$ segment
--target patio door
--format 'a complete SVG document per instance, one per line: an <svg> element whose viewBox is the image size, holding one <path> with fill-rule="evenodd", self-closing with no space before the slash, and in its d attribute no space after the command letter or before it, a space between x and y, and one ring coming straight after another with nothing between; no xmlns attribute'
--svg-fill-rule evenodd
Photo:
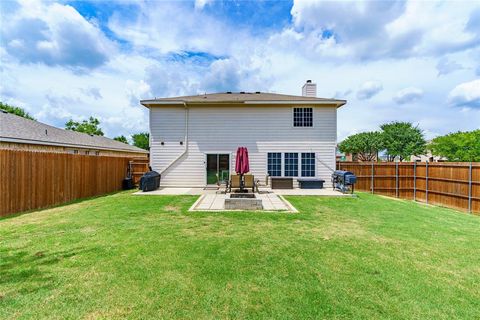
<svg viewBox="0 0 480 320"><path fill-rule="evenodd" d="M229 172L230 154L206 154L206 177L207 185L211 185L216 184L216 185L224 183L229 180Z"/></svg>

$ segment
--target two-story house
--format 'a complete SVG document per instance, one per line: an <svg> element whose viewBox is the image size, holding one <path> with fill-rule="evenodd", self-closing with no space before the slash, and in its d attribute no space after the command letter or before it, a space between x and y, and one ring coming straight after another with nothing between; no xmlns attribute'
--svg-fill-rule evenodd
<svg viewBox="0 0 480 320"><path fill-rule="evenodd" d="M337 109L347 102L344 100L316 98L316 85L309 80L302 88L302 96L257 92L230 92L146 100L140 102L149 109L150 141L150 163L153 169L162 174L162 186L204 187L225 181L235 168L235 153L239 146L248 147L251 173L263 184L268 183L268 177L294 177L294 182L301 177L313 177L323 179L329 184L331 172L335 170L337 129Z"/></svg>

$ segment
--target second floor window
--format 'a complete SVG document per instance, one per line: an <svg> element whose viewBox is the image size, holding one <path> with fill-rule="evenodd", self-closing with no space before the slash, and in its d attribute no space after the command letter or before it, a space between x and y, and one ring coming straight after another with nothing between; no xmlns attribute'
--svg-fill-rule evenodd
<svg viewBox="0 0 480 320"><path fill-rule="evenodd" d="M293 126L296 127L313 127L313 108L308 108L302 107L304 108L294 108L293 111Z"/></svg>

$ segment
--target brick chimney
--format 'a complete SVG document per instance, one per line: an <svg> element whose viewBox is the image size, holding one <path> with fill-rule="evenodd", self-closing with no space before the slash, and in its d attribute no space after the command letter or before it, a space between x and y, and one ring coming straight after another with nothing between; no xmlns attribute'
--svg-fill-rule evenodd
<svg viewBox="0 0 480 320"><path fill-rule="evenodd" d="M315 83L312 83L312 80L307 80L305 84L303 85L302 90L302 96L311 97L316 97L317 95L317 87Z"/></svg>

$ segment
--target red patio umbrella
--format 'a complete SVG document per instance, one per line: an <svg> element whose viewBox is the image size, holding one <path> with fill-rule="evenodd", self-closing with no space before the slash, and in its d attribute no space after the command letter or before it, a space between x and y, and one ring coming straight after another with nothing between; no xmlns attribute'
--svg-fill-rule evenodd
<svg viewBox="0 0 480 320"><path fill-rule="evenodd" d="M235 169L236 173L242 175L249 172L249 164L248 151L246 147L240 147L237 149L236 158L236 162Z"/></svg>

